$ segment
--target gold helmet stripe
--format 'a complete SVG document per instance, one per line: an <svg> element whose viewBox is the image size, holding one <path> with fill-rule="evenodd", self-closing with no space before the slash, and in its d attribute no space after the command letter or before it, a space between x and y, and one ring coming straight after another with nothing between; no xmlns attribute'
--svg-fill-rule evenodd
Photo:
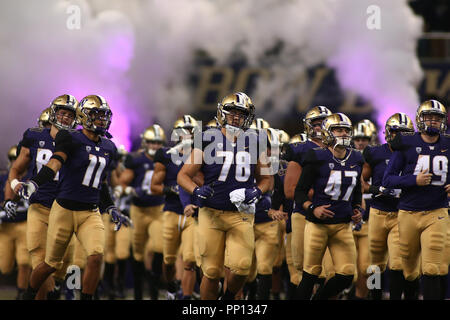
<svg viewBox="0 0 450 320"><path fill-rule="evenodd" d="M405 125L407 125L407 119L405 114L403 113L399 113L400 117L400 124Z"/></svg>
<svg viewBox="0 0 450 320"><path fill-rule="evenodd" d="M156 124L154 126L155 136L155 140L162 140L162 138L160 134L160 126Z"/></svg>

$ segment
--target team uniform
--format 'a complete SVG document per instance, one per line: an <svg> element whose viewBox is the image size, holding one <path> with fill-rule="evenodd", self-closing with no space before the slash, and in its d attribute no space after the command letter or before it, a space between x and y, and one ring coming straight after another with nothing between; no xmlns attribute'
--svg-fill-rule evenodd
<svg viewBox="0 0 450 320"><path fill-rule="evenodd" d="M199 210L198 241L203 275L211 279L218 279L220 275L224 265L237 275L249 275L255 243L253 227L254 221L254 214L243 212L239 212L230 199L230 193L235 190L243 188L255 188L255 170L257 159L252 159L255 155L245 151L250 148L250 140L247 135L243 144L230 142L218 129L210 129L202 133L203 149L206 155L207 148L212 149L211 156L215 161L203 162L201 169L204 176L204 185L211 185L214 191L212 196L204 200L203 205ZM238 163L237 155L246 160ZM231 164L226 161L233 156ZM215 148L211 148L213 143ZM215 141L216 136L219 140Z"/></svg>
<svg viewBox="0 0 450 320"><path fill-rule="evenodd" d="M398 214L398 204L401 190L397 189L393 195L373 195L371 200L369 220L369 228L368 232L369 236L370 265L377 265L383 273L388 263L391 270L402 271L402 266L400 254L400 243L397 218ZM392 152L388 143L378 146L369 146L364 150L363 155L366 162L370 167L372 171L372 176L371 185L376 186L382 186L383 176L392 155Z"/></svg>
<svg viewBox="0 0 450 320"><path fill-rule="evenodd" d="M31 261L29 253L26 246L27 210L28 205L25 201L21 200L18 205L16 212L17 215L13 218L5 216L0 217L0 272L4 274L8 274L12 272L15 264L23 266L31 266ZM8 173L0 175L0 190L4 190L5 184L8 178ZM0 202L4 202L4 193L0 192Z"/></svg>
<svg viewBox="0 0 450 320"><path fill-rule="evenodd" d="M332 282L342 289L349 285L355 273L356 250L350 223L354 208L361 204L362 197L361 192L360 178L362 170L363 160L361 153L355 150L346 148L346 161L337 161L328 149L314 148L306 155L301 178L296 190L296 202L301 208L308 199L307 195L312 186L314 193L312 201L314 207L330 204L329 210L336 214L331 218L319 219L311 212L307 212L304 239L304 272L302 281L299 286L301 299L307 299L311 296L312 284L322 271L322 259L328 246L333 261L336 274L325 286ZM317 299L326 298L322 296L319 291Z"/></svg>
<svg viewBox="0 0 450 320"><path fill-rule="evenodd" d="M441 134L437 142L432 144L424 142L420 133L403 133L397 135L390 145L394 151L383 178L383 186L389 188L401 188L402 190L398 206L398 225L400 237L400 248L402 259L403 272L407 283L415 281L419 278L419 256L424 276L432 277L439 276L442 262L448 268L443 258L447 232L448 208L447 194L443 187L449 183L448 172L448 161L450 146L450 138L445 134ZM426 168L432 175L431 184L419 187L416 183L416 176Z"/></svg>
<svg viewBox="0 0 450 320"><path fill-rule="evenodd" d="M163 209L164 213L163 232L164 264L174 264L176 260L178 250L182 244L182 253L183 261L190 262L195 262L193 243L194 217L185 217L183 207L177 194L167 194L165 200L165 204ZM183 164L184 160L180 159L175 162L172 161L171 156L167 151L170 149L165 147L158 150L155 155L155 163L158 162L164 165L166 169L164 182L164 186L171 187L177 187L177 175ZM180 158L186 158L187 156L183 157L180 154Z"/></svg>

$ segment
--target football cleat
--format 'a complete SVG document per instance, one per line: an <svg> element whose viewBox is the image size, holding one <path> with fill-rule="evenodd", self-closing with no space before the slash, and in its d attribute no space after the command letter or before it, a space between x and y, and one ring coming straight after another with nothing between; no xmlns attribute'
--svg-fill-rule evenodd
<svg viewBox="0 0 450 320"><path fill-rule="evenodd" d="M447 113L446 109L443 104L436 100L428 100L422 103L421 103L416 112L416 125L419 132L434 135L445 132L447 128ZM430 125L430 126L425 123L424 116L428 114L432 114L440 116L439 124L439 128L436 128Z"/></svg>
<svg viewBox="0 0 450 320"><path fill-rule="evenodd" d="M404 113L395 113L394 115L390 116L386 122L385 129L385 138L387 142L391 142L393 140L394 136L393 132L414 132L414 126L412 120Z"/></svg>

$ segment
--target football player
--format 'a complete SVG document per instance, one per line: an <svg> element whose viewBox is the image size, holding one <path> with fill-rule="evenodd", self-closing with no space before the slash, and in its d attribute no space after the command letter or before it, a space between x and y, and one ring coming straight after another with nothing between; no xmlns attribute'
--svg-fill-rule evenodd
<svg viewBox="0 0 450 320"><path fill-rule="evenodd" d="M304 260L303 275L298 290L298 299L309 300L315 283L322 270L322 259L328 246L334 264L335 276L328 280L324 286L320 288L315 295L315 299L328 299L335 296L342 290L351 285L355 272L356 250L351 228L350 222L360 223L362 214L362 198L360 177L362 171L363 159L361 154L350 147L352 131L352 125L350 119L342 113L337 113L326 117L322 124L322 139L327 148L315 148L309 151L305 158L301 177L295 191L295 202L306 211L306 220L304 235ZM314 193L311 201L308 194L312 187Z"/></svg>
<svg viewBox="0 0 450 320"><path fill-rule="evenodd" d="M9 274L13 269L16 261L18 267L17 280L17 300L23 300L25 292L28 286L29 277L31 272L31 266L30 255L26 247L27 209L28 204L22 201L5 204L5 211L0 211L0 272L4 274ZM17 146L14 146L9 149L7 154L9 163L7 167L13 166L17 158ZM0 176L0 190L4 190L4 187L7 185L8 173ZM4 193L0 192L0 200L3 204L4 197Z"/></svg>
<svg viewBox="0 0 450 320"><path fill-rule="evenodd" d="M177 181L180 186L193 195L195 205L199 206L198 243L201 255L203 276L200 290L202 299L216 299L221 271L224 266L228 270L226 290L222 298L226 300L231 299L241 290L250 271L254 246L254 236L253 227L255 203L273 186L273 179L269 171L268 161L260 151L257 141L259 136L251 132L243 132L251 125L255 112L255 108L250 98L245 93L239 92L228 95L218 104L217 117L219 128L207 130L201 134L201 146L197 146L194 138L194 147L188 159L178 174ZM193 180L199 170L204 174L204 186L198 186ZM261 147L266 148L266 139Z"/></svg>
<svg viewBox="0 0 450 320"><path fill-rule="evenodd" d="M440 269L443 259L447 230L448 208L447 193L450 192L450 186L448 176L448 160L450 153L450 139L445 133L447 125L447 110L438 100L428 100L419 105L416 114L416 124L418 132L397 134L390 145L394 151L383 177L382 186L391 189L398 188L402 189L398 206L398 223L403 271L405 279L405 291L409 289L417 291L419 280L418 266L420 257L423 275L423 296L424 300L441 298Z"/></svg>
<svg viewBox="0 0 450 320"><path fill-rule="evenodd" d="M154 124L146 129L141 136L142 140L142 151L131 154L129 154L125 162L125 169L120 176L120 188L127 194L132 194L133 196L130 208L130 216L134 224L132 231L133 264L134 284L134 296L136 300L142 300L142 278L146 275L150 291L151 300L157 300L162 272L163 264L163 215L164 197L160 195L156 195L151 192L151 182L154 171L154 163L155 155L158 149L162 148L166 139L164 131L158 124ZM151 270L145 268L144 261L147 241L150 241L149 246L149 253L152 257ZM116 188L115 193L120 195L121 191Z"/></svg>
<svg viewBox="0 0 450 320"><path fill-rule="evenodd" d="M270 292L272 285L272 276L274 265L281 249L281 226L277 219L272 219L271 216L279 216L278 212L268 212L271 207L271 193L267 192L263 197L256 205L254 225L255 249L253 257L252 270L250 273L248 281L251 282L257 277L256 288L256 298L259 300L268 300L270 297ZM268 155L274 169L278 172L279 162L279 152L280 148L279 133L273 128L265 129L268 139ZM288 215L285 213L284 219Z"/></svg>
<svg viewBox="0 0 450 320"><path fill-rule="evenodd" d="M362 224L360 230L353 230L357 253L357 276L354 288L351 290L350 299L365 299L368 293L367 280L368 276L367 269L370 263L369 254L368 229L368 217L371 199L372 194L363 194L363 196L365 207L365 214L362 218ZM353 139L352 141L355 149L361 152L374 141L374 136L377 133L373 131L374 126L369 124L370 120L362 120L353 127Z"/></svg>
<svg viewBox="0 0 450 320"><path fill-rule="evenodd" d="M119 212L112 201L105 179L108 168L114 161L117 151L113 142L103 136L112 137L108 132L111 121L111 109L103 97L96 95L89 95L81 100L77 109L77 119L84 129L80 130L59 130L55 138L55 149L50 159L32 179L20 184L18 192L23 198L28 199L37 191L43 188L59 174L58 189L56 199L53 203L49 215L45 261L40 263L33 271L27 293L28 299L34 299L39 288L52 273L61 268L62 261L64 254L73 234L79 239L88 256L82 284L81 300L91 300L98 284L103 257L105 236L103 222L98 208L99 204L107 209L108 213L113 216L118 228L122 225L127 226L131 224L130 220Z"/></svg>
<svg viewBox="0 0 450 320"><path fill-rule="evenodd" d="M54 152L54 144L56 135L60 129L73 129L76 124L76 109L78 105L78 101L71 95L65 94L55 98L52 102L49 108L44 110L39 118L39 128L31 128L26 130L20 143L18 158L12 167L9 176L9 182L6 186L5 191L6 196L9 200L14 198L20 186L19 181L23 175L27 173L29 179L38 173L43 166L47 164ZM31 256L32 269L35 269L40 263L44 262L45 256L49 215L52 204L57 194L57 186L59 174L57 174L54 180L43 186L30 198L28 211L27 238L27 246ZM58 291L51 293L55 287L60 288L65 276L65 269L71 261L66 259L66 263L59 270L46 280L45 284L40 289L36 299L41 300L58 296ZM45 128L45 121L50 122L50 128ZM71 246L68 251L72 250Z"/></svg>
<svg viewBox="0 0 450 320"><path fill-rule="evenodd" d="M379 267L381 274L385 271L388 260L390 271L389 277L390 281L390 300L400 300L403 292L403 282L404 282L400 252L398 225L397 217L398 211L397 207L401 189L389 189L382 187L382 179L388 163L392 155L392 151L391 144L395 136L401 132L414 132L413 124L410 118L404 113L396 113L386 120L385 131L385 139L387 143L377 146L370 146L363 150L363 154L365 161L362 176L363 177L362 184L365 193L372 195L372 200L370 204L370 208L368 232L370 256L370 265ZM382 296L382 290L381 289L373 289L371 293L374 300L381 300Z"/></svg>
<svg viewBox="0 0 450 320"><path fill-rule="evenodd" d="M322 137L322 131L321 126L324 119L328 116L332 114L330 110L323 106L316 106L307 112L303 121L306 134L308 139L303 142L295 142L290 144L287 149L285 158L288 163L286 174L284 181L284 191L287 200L294 200L295 189L301 174L303 161L305 154L311 149L323 146ZM291 224L292 232L291 241L292 257L294 265L299 272L300 279L301 279L303 267L304 243L305 212L300 205L293 204L293 212L291 216ZM325 280L323 274L319 283L323 283ZM299 139L303 138L300 134Z"/></svg>
<svg viewBox="0 0 450 320"><path fill-rule="evenodd" d="M105 240L105 250L104 255L105 265L103 278L106 294L110 300L114 300L116 297L124 299L126 263L130 255L131 241L131 230L128 228L122 228L117 231L114 230L114 224L109 215L104 214L103 219L105 226L106 239ZM125 169L124 163L128 153L122 144L118 149L118 163L116 167L111 173L111 186L120 186L118 183L120 175ZM117 208L125 215L129 217L129 208L131 201L131 195L126 196L122 196L115 194L114 196ZM117 269L117 281L115 281L115 275Z"/></svg>
<svg viewBox="0 0 450 320"><path fill-rule="evenodd" d="M183 164L186 158L190 153L193 140L193 135L200 130L196 120L191 115L185 115L175 121L173 128L173 138L178 144L173 148L162 148L157 151L155 155L155 170L152 178L151 189L153 194L166 196L164 209L163 232L164 240L163 244L164 256L164 271L168 285L168 300L174 300L177 287L175 281L175 265L178 250L182 247L183 268L183 272L181 284L183 295L183 300L190 300L193 292L196 278L195 267L194 244L193 240L194 232L194 218L184 216L184 211L179 198L179 189L176 181L177 175ZM174 151L177 157L172 157Z"/></svg>

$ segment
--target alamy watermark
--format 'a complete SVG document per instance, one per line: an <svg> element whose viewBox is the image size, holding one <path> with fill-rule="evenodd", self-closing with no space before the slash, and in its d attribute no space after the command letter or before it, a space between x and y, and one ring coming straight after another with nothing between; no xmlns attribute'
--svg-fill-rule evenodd
<svg viewBox="0 0 450 320"><path fill-rule="evenodd" d="M369 30L380 30L381 28L381 10L379 6L375 5L371 5L367 7L366 12L369 15L366 21L366 25Z"/></svg>

